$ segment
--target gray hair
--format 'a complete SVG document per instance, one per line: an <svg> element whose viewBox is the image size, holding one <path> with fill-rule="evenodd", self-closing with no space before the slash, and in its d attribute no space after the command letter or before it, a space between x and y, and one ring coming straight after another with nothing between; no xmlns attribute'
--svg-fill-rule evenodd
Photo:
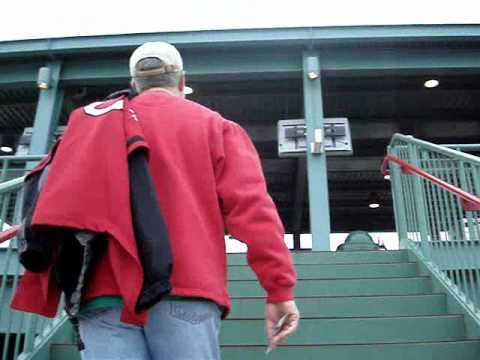
<svg viewBox="0 0 480 360"><path fill-rule="evenodd" d="M178 85L183 74L182 71L158 73L155 73L155 70L159 70L166 67L163 61L154 57L148 57L150 58L145 58L137 62L135 66L135 75L133 78L136 88L139 93L153 87L168 88L173 88ZM147 74L152 71L151 75Z"/></svg>

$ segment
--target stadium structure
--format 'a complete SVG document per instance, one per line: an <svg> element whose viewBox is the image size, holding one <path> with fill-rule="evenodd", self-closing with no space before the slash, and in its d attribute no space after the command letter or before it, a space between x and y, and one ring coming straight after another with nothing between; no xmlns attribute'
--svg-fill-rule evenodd
<svg viewBox="0 0 480 360"><path fill-rule="evenodd" d="M277 206L289 237L299 279L296 292L303 319L299 331L271 357L277 359L392 359L474 360L480 358L480 220L480 25L405 25L397 26L373 26L228 30L137 34L8 41L0 42L0 220L4 234L0 251L0 359L80 359L70 323L61 309L54 320L12 311L7 304L24 270L19 263L14 228L19 221L22 175L47 153L55 138L60 136L73 109L105 98L109 93L129 86L128 57L135 47L147 41L167 41L177 46L184 58L188 86L194 91L186 97L217 111L246 128L260 155L269 191ZM224 360L265 358L262 311L264 293L246 265L244 254L229 254L229 287L233 300L233 314L223 322L221 340ZM399 250L392 250L373 240L369 233L395 233L399 240ZM332 234L351 233L339 248L331 245Z"/></svg>

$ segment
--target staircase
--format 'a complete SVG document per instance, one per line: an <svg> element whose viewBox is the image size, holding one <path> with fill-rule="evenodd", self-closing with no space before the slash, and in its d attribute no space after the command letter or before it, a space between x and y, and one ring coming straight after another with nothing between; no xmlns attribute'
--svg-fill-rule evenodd
<svg viewBox="0 0 480 360"><path fill-rule="evenodd" d="M384 166L389 160L397 231L402 245L406 250L392 251L297 252L293 254L299 280L296 289L297 301L302 317L299 329L290 339L288 343L269 355L270 359L334 360L480 360L480 196L480 158L397 133L392 139ZM11 344L10 348L3 346L2 360L12 359L22 350L19 360L80 360L69 323L61 313L53 320L12 312L6 307L9 291L15 287L21 272L16 264L16 250L11 246L3 257L0 278L0 331L0 344ZM221 343L224 360L246 360L265 359L266 342L263 317L264 293L246 263L244 254L229 255L229 287L234 305L230 317L222 322ZM18 197L21 178L0 184L0 204L10 204L11 196ZM4 219L8 206L2 205Z"/></svg>
<svg viewBox="0 0 480 360"><path fill-rule="evenodd" d="M405 250L397 251L321 252L295 252L294 257L299 279L296 291L298 306L303 316L298 332L289 339L288 343L269 355L270 359L375 360L428 360L480 360L480 341L468 339L463 315L448 312L447 302L448 294L433 291L432 280L413 259L412 254ZM266 342L264 333L263 310L264 303L263 292L250 269L246 264L244 254L229 255L229 289L234 302L231 316L222 323L221 340L223 360L265 359ZM80 358L74 344L54 344L50 345L50 360L72 360Z"/></svg>

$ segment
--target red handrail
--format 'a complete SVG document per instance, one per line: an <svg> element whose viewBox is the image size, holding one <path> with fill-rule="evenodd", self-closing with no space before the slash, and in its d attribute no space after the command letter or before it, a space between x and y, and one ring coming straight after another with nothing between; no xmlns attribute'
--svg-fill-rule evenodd
<svg viewBox="0 0 480 360"><path fill-rule="evenodd" d="M9 229L2 232L0 232L0 243L2 243L16 236L17 233L19 228L19 225L14 225Z"/></svg>
<svg viewBox="0 0 480 360"><path fill-rule="evenodd" d="M456 186L446 182L411 164L395 156L391 155L387 155L384 159L381 166L381 171L384 176L390 173L388 166L388 162L391 161L396 163L400 166L402 173L409 174L414 173L428 180L450 192L458 196L462 199L462 205L464 210L469 211L480 211L480 198L467 192Z"/></svg>

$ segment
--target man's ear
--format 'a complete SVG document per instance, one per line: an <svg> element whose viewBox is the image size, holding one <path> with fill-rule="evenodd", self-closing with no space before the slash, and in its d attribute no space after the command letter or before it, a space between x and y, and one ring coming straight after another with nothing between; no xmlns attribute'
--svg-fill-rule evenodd
<svg viewBox="0 0 480 360"><path fill-rule="evenodd" d="M136 92L138 92L136 86L135 81L132 79L131 78L130 85L131 89L132 89Z"/></svg>
<svg viewBox="0 0 480 360"><path fill-rule="evenodd" d="M179 82L178 85L178 89L180 93L180 94L184 94L185 84L185 72L183 72Z"/></svg>

